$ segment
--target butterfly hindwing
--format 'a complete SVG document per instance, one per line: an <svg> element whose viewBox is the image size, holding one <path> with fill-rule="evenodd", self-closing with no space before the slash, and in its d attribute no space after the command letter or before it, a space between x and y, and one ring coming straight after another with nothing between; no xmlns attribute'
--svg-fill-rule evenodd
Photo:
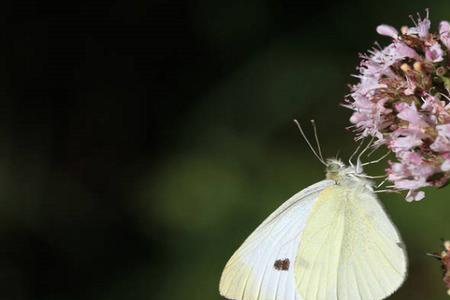
<svg viewBox="0 0 450 300"><path fill-rule="evenodd" d="M316 201L320 191L333 184L332 180L324 180L298 193L285 202L262 223L245 241L228 262L223 272L220 283L220 294L228 299L239 300L302 300L296 291L294 266L296 255L303 230L313 205Z"/></svg>

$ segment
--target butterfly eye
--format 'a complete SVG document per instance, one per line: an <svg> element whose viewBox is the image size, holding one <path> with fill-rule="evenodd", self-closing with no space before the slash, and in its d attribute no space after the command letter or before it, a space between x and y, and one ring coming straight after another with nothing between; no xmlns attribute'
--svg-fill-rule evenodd
<svg viewBox="0 0 450 300"><path fill-rule="evenodd" d="M332 163L328 166L328 170L331 172L336 172L340 170L341 168L342 167L338 164L336 163Z"/></svg>

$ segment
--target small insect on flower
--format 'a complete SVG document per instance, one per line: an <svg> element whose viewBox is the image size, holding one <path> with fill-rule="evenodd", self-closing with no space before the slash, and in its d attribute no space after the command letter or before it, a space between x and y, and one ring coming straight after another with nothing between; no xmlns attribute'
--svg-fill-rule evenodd
<svg viewBox="0 0 450 300"><path fill-rule="evenodd" d="M378 46L361 55L361 61L357 69L359 82L351 86L351 92L345 100L344 106L353 110L350 121L358 139L370 136L375 139L374 148L385 146L395 155L397 161L391 161L386 171L388 180L393 184L389 187L394 191L407 191L406 200L411 201L423 199L425 195L422 189L426 187L442 187L450 181L450 71L450 22L441 21L438 32L432 32L428 9L424 18L419 15L417 20L412 18L414 27L403 26L400 31L389 25L379 25L376 31L381 35L391 38L391 43L385 47Z"/></svg>
<svg viewBox="0 0 450 300"><path fill-rule="evenodd" d="M436 253L428 254L429 255L436 258L441 262L441 266L443 271L443 281L447 289L447 292L450 297L450 241L446 240L443 244L443 251L439 254Z"/></svg>

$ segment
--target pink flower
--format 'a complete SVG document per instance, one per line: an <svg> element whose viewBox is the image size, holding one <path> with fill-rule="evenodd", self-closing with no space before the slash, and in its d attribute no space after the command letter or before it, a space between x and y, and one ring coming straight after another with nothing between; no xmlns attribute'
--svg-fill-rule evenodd
<svg viewBox="0 0 450 300"><path fill-rule="evenodd" d="M445 172L446 172L450 171L450 160L448 159L447 159L442 163L441 168L441 170Z"/></svg>
<svg viewBox="0 0 450 300"><path fill-rule="evenodd" d="M379 82L377 79L369 76L367 77L361 77L361 82L354 90L355 95L356 93L360 95L366 95L370 92L378 89L387 87L387 85Z"/></svg>
<svg viewBox="0 0 450 300"><path fill-rule="evenodd" d="M436 152L444 152L449 151L450 147L450 143L449 143L448 139L444 138L438 136L434 142L430 146L431 149Z"/></svg>
<svg viewBox="0 0 450 300"><path fill-rule="evenodd" d="M443 61L444 58L443 57L444 53L440 45L441 44L435 43L430 47L426 48L425 53L427 61L428 60L434 62L439 62Z"/></svg>
<svg viewBox="0 0 450 300"><path fill-rule="evenodd" d="M416 152L404 152L400 154L399 157L402 161L407 161L409 165L410 164L415 165L420 165L423 163L423 159L421 155Z"/></svg>
<svg viewBox="0 0 450 300"><path fill-rule="evenodd" d="M450 23L446 21L442 21L440 24L439 29L439 31L440 41L448 48L446 49L450 49Z"/></svg>
<svg viewBox="0 0 450 300"><path fill-rule="evenodd" d="M355 75L360 81L353 86L344 106L354 111L350 119L358 138L370 136L375 137L375 147L385 146L395 154L396 162L391 162L387 170L388 180L392 182L395 190L407 191L406 200L415 201L423 199L425 194L421 189L425 187L440 187L450 181L450 65L448 64L450 47L450 23L444 20L440 23L439 34L430 33L430 23L428 11L424 19L419 18L414 27L402 28L401 33L390 25L379 25L376 30L379 34L393 38L390 44L383 48L371 49L367 54L361 55L361 62L358 68L359 74Z"/></svg>
<svg viewBox="0 0 450 300"><path fill-rule="evenodd" d="M427 9L427 14L425 18L422 20L419 15L419 18L417 22L416 27L412 27L408 28L407 34L410 35L417 35L422 39L427 39L429 36L429 32L431 25L431 23L429 19L429 13Z"/></svg>
<svg viewBox="0 0 450 300"><path fill-rule="evenodd" d="M425 193L422 191L413 190L409 190L405 198L408 202L416 201L420 201L421 200L425 197Z"/></svg>
<svg viewBox="0 0 450 300"><path fill-rule="evenodd" d="M410 58L418 60L422 59L420 57L415 50L410 47L404 43L400 41L395 41L393 45L396 53L396 60L402 59L405 58Z"/></svg>
<svg viewBox="0 0 450 300"><path fill-rule="evenodd" d="M404 94L407 96L414 95L417 88L417 87L416 83L407 76L404 77L406 77L406 81L404 85L405 87Z"/></svg>
<svg viewBox="0 0 450 300"><path fill-rule="evenodd" d="M416 107L414 103L413 103L409 105L407 105L407 104L400 109L398 114L397 115L398 118L402 120L408 121L410 124L418 127L423 128L427 127L428 125L423 119L422 115L418 112Z"/></svg>
<svg viewBox="0 0 450 300"><path fill-rule="evenodd" d="M404 137L398 137L390 142L389 146L394 152L398 152L402 151L409 150L412 148L422 145L422 140L419 135L412 134Z"/></svg>
<svg viewBox="0 0 450 300"><path fill-rule="evenodd" d="M423 140L427 135L420 129L412 126L408 128L400 128L394 131L390 136L390 141L388 147L396 153L408 150L423 145Z"/></svg>
<svg viewBox="0 0 450 300"><path fill-rule="evenodd" d="M406 197L406 201L417 201L423 199L425 195L424 192L418 190L424 187L430 186L430 183L425 180L436 172L434 167L430 165L420 157L420 155L415 152L406 151L408 152L400 152L401 163L389 163L392 165L387 170L389 180L394 182L394 187L399 190L408 190Z"/></svg>
<svg viewBox="0 0 450 300"><path fill-rule="evenodd" d="M437 125L436 128L438 132L438 135L433 144L430 145L430 147L433 151L438 152L449 152L450 150L450 124L446 124L444 125Z"/></svg>
<svg viewBox="0 0 450 300"><path fill-rule="evenodd" d="M444 125L440 125L436 126L437 130L438 130L439 136L443 136L447 138L450 138L450 124L446 124Z"/></svg>
<svg viewBox="0 0 450 300"><path fill-rule="evenodd" d="M389 25L379 25L376 29L377 33L381 35L392 37L392 38L397 39L398 37L398 31L393 27Z"/></svg>
<svg viewBox="0 0 450 300"><path fill-rule="evenodd" d="M423 178L420 178L416 180L411 180L405 179L397 180L395 183L396 188L400 189L409 190L415 190L423 187L427 185L426 184Z"/></svg>

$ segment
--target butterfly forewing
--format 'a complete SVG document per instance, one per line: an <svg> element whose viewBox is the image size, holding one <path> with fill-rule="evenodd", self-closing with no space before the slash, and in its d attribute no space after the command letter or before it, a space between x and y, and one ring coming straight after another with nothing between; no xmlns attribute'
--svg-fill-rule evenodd
<svg viewBox="0 0 450 300"><path fill-rule="evenodd" d="M223 272L220 283L220 294L228 299L239 300L302 300L296 290L294 266L295 260L303 230L313 205L317 199L320 191L334 184L331 180L324 180L294 195L274 212L249 236L228 262Z"/></svg>

